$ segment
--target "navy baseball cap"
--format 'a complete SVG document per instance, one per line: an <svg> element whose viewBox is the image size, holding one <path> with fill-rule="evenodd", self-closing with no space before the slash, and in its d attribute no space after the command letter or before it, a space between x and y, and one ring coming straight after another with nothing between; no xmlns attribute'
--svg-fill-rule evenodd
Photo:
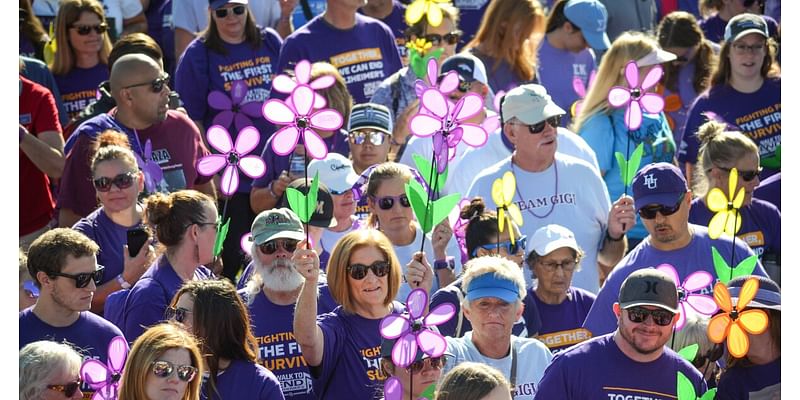
<svg viewBox="0 0 800 400"><path fill-rule="evenodd" d="M605 50L612 46L606 32L608 16L605 6L599 0L569 0L564 8L564 14L569 21L580 29L586 41L592 49Z"/></svg>
<svg viewBox="0 0 800 400"><path fill-rule="evenodd" d="M244 4L244 5L248 4L248 0L209 0L209 7L213 10L215 10L224 6L229 3L236 4Z"/></svg>
<svg viewBox="0 0 800 400"><path fill-rule="evenodd" d="M468 82L478 81L488 86L488 80L486 70L482 61L473 55L466 53L454 55L446 59L441 66L440 78L450 71L456 71L460 80Z"/></svg>
<svg viewBox="0 0 800 400"><path fill-rule="evenodd" d="M636 173L632 185L635 207L637 211L646 206L652 204L674 206L678 201L681 195L688 191L688 187L685 179L681 171L675 166L669 163L661 162L647 165Z"/></svg>
<svg viewBox="0 0 800 400"><path fill-rule="evenodd" d="M724 33L724 40L728 42L733 42L746 35L751 33L755 33L769 39L769 33L768 26L764 18L758 15L747 13L743 13L731 18L726 27Z"/></svg>

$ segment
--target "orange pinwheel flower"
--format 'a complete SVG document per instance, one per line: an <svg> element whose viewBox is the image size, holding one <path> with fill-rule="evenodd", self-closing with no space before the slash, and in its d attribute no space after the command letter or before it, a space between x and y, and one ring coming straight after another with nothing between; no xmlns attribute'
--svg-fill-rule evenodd
<svg viewBox="0 0 800 400"><path fill-rule="evenodd" d="M724 313L716 315L710 321L707 332L710 340L715 343L720 343L727 338L727 346L730 354L737 358L742 358L747 354L749 347L749 339L747 334L761 334L768 328L768 316L763 310L757 309L744 310L748 304L755 296L759 287L759 282L755 277L746 280L740 291L736 306L733 305L729 291L723 283L717 282L714 287L714 300Z"/></svg>

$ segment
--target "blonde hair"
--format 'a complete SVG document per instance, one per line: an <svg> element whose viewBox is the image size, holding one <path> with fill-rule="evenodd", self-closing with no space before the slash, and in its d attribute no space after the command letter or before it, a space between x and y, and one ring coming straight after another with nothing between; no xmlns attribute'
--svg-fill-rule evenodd
<svg viewBox="0 0 800 400"><path fill-rule="evenodd" d="M383 182L393 179L398 178L402 179L406 183L410 181L413 177L407 166L394 162L385 162L380 164L370 173L367 189L367 195L371 197L375 195ZM376 215L371 212L368 218L368 226L376 228L379 227L379 221ZM371 198L368 202L372 202Z"/></svg>
<svg viewBox="0 0 800 400"><path fill-rule="evenodd" d="M353 99L348 90L344 79L341 75L336 67L326 62L314 62L311 67L311 75L310 79L313 80L321 76L329 75L334 77L335 82L332 86L316 91L327 101L328 108L332 108L340 112L343 118L343 127L347 127L349 118L353 105Z"/></svg>
<svg viewBox="0 0 800 400"><path fill-rule="evenodd" d="M45 340L28 343L19 352L19 400L37 400L42 399L48 384L54 384L51 380L57 378L66 370L74 378L78 378L82 360L81 355L67 343L61 343Z"/></svg>
<svg viewBox="0 0 800 400"><path fill-rule="evenodd" d="M518 298L517 305L521 304L522 300L526 294L526 283L521 268L514 262L498 255L487 255L470 259L464 266L464 272L462 280L462 288L466 292L471 284L472 280L486 274L492 274L498 279L507 280L511 281L517 286ZM469 303L465 297L462 303L462 307L469 308Z"/></svg>
<svg viewBox="0 0 800 400"><path fill-rule="evenodd" d="M759 151L757 146L749 137L738 131L726 131L727 125L716 121L708 121L698 128L697 136L701 144L699 149L698 162L700 168L696 169L695 176L693 180L693 193L700 197L704 197L710 189L710 171L714 166L729 167L749 154L759 157Z"/></svg>
<svg viewBox="0 0 800 400"><path fill-rule="evenodd" d="M55 75L67 75L75 66L75 55L69 39L69 30L73 24L78 20L83 12L89 12L93 13L99 17L101 23L107 23L104 13L102 4L95 0L62 0L59 5L58 13L55 19L55 37L57 45L56 52L49 70ZM108 64L108 60L112 46L109 37L109 30L101 36L102 45L99 51L99 56L101 64Z"/></svg>
<svg viewBox="0 0 800 400"><path fill-rule="evenodd" d="M462 362L455 367L444 376L438 386L434 399L437 400L480 400L497 388L499 386L511 391L511 386L508 380L500 371L493 367L483 363L471 362Z"/></svg>

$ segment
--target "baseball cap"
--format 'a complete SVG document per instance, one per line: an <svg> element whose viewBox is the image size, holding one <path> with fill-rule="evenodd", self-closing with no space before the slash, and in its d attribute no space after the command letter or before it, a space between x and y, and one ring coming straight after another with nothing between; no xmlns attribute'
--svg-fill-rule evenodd
<svg viewBox="0 0 800 400"><path fill-rule="evenodd" d="M353 106L351 111L347 129L348 132L365 128L372 128L392 135L393 125L391 113L388 108L380 104L372 103L363 103Z"/></svg>
<svg viewBox="0 0 800 400"><path fill-rule="evenodd" d="M519 289L514 281L496 276L494 272L488 272L471 280L468 288L466 288L466 298L469 302L486 297L493 297L498 298L508 303L515 302L520 299L519 294Z"/></svg>
<svg viewBox="0 0 800 400"><path fill-rule="evenodd" d="M283 238L288 239L301 240L305 240L305 234L302 223L297 215L291 210L287 208L274 208L259 213L252 223L251 229L253 240L257 245L265 243L274 239Z"/></svg>
<svg viewBox="0 0 800 400"><path fill-rule="evenodd" d="M535 124L553 116L562 115L566 113L565 111L552 101L551 97L543 86L536 84L525 84L512 89L504 97L501 104L501 113L504 123L515 117L526 124Z"/></svg>
<svg viewBox="0 0 800 400"><path fill-rule="evenodd" d="M320 180L326 182L327 186L330 190L331 194L341 194L351 189L359 179L359 175L355 173L352 165L352 161L340 154L330 151L324 160L313 159L308 166L308 176L314 176L318 171Z"/></svg>
<svg viewBox="0 0 800 400"><path fill-rule="evenodd" d="M745 35L752 33L757 33L769 39L769 33L768 26L764 18L758 15L747 13L743 13L731 18L725 28L724 35L724 40L727 42L732 42L737 40Z"/></svg>
<svg viewBox="0 0 800 400"><path fill-rule="evenodd" d="M632 185L635 207L637 211L642 208L650 204L655 204L673 206L677 203L681 195L688 191L687 184L680 169L669 163L661 162L647 165L636 173Z"/></svg>
<svg viewBox="0 0 800 400"><path fill-rule="evenodd" d="M317 206L308 223L311 226L326 228L336 226L337 222L333 215L333 201L328 188L324 183L320 182L318 187L317 200ZM307 181L302 177L291 182L288 187L296 189L304 194L308 194L310 187L311 180ZM286 191L279 201L279 207L290 207Z"/></svg>
<svg viewBox="0 0 800 400"><path fill-rule="evenodd" d="M213 10L215 10L224 6L229 3L236 4L248 4L248 0L209 0L209 7Z"/></svg>
<svg viewBox="0 0 800 400"><path fill-rule="evenodd" d="M449 56L443 63L441 67L440 78L450 71L454 71L458 74L459 80L469 82L478 81L488 86L488 80L485 67L482 61L473 55L466 53Z"/></svg>
<svg viewBox="0 0 800 400"><path fill-rule="evenodd" d="M608 16L606 8L599 0L569 0L564 8L564 14L570 22L579 27L587 43L594 49L605 50L609 48L611 44L606 32Z"/></svg>
<svg viewBox="0 0 800 400"><path fill-rule="evenodd" d="M743 276L732 279L728 284L729 293L734 304L737 302L743 285L750 278L756 278L759 282L759 287L754 298L747 304L747 308L755 308L781 310L781 297L780 288L777 283L767 277L751 275L752 276Z"/></svg>
<svg viewBox="0 0 800 400"><path fill-rule="evenodd" d="M631 273L622 284L620 289L618 302L622 309L645 305L658 307L674 313L678 313L678 294L676 284L667 273L653 268L644 268Z"/></svg>
<svg viewBox="0 0 800 400"><path fill-rule="evenodd" d="M576 241L575 236L572 231L565 227L555 224L550 224L538 229L534 234L531 243L535 252L540 256L544 256L560 248L567 247L579 252L581 252Z"/></svg>

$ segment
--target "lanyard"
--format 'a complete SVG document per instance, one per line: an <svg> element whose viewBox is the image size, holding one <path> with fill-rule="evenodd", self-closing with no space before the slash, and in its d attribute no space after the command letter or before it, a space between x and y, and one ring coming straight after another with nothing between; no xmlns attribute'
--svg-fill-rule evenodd
<svg viewBox="0 0 800 400"><path fill-rule="evenodd" d="M517 343L514 341L512 336L511 363L510 380L512 391L512 398L516 393L516 385L517 363Z"/></svg>
<svg viewBox="0 0 800 400"><path fill-rule="evenodd" d="M111 123L117 127L119 131L126 133L129 138L134 138L131 144L132 150L141 156L144 161L145 155L139 139L138 131L134 128L129 129L125 127L115 118L116 113L115 111L114 115L109 114ZM128 134L129 130L133 132L133 134Z"/></svg>

